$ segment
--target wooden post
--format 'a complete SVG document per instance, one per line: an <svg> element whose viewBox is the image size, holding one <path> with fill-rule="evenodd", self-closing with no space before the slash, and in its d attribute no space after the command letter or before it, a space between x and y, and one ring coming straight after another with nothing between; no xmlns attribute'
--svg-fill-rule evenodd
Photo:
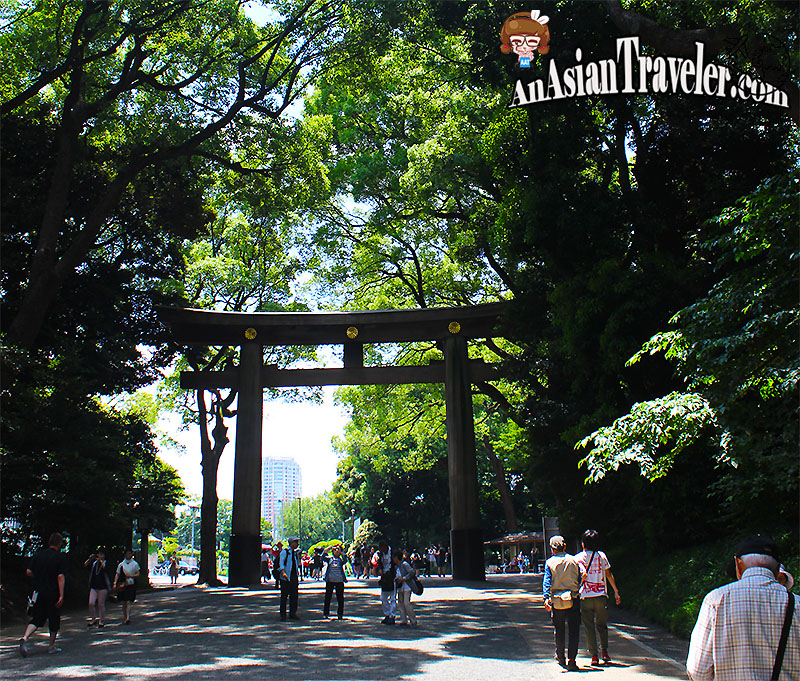
<svg viewBox="0 0 800 681"><path fill-rule="evenodd" d="M229 570L229 586L242 586L260 583L260 559L261 537L260 530L261 508L261 486L262 470L261 458L263 399L261 370L263 362L263 347L258 343L247 342L241 345L239 365L233 499Z"/></svg>
<svg viewBox="0 0 800 681"><path fill-rule="evenodd" d="M448 462L451 516L451 552L453 579L484 581L485 577L482 542L479 519L477 471L471 389L466 339L458 335L453 335L445 340L445 389Z"/></svg>

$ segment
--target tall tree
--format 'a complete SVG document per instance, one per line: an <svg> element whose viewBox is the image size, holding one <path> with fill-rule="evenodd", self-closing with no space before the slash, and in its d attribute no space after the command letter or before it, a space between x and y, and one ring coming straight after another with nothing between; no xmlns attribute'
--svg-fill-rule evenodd
<svg viewBox="0 0 800 681"><path fill-rule="evenodd" d="M43 171L47 179L37 223L29 226L29 240L33 250L26 262L27 275L6 334L10 343L32 348L60 287L102 241L103 231L112 227L116 211L131 185L153 169L183 161L185 167L210 162L244 173L269 167L270 144L262 145L258 156L245 156L241 151L251 134L259 134L269 141L281 115L303 90L325 48L335 42L336 4L313 0L281 3L279 18L260 28L247 19L238 0L176 0L154 3L56 1L37 5L18 0L3 7L0 47L6 65L0 83L0 112L5 120L41 110L54 129L51 157ZM81 205L74 200L82 159L88 156L98 160L97 186L91 202Z"/></svg>
<svg viewBox="0 0 800 681"><path fill-rule="evenodd" d="M396 6L384 2L379 20L391 27L379 46L366 42L364 59L353 64L345 77L320 87L309 111L330 120L334 129L331 178L343 192L350 192L366 217L341 228L341 238L354 245L345 296L387 292L389 276L398 290L404 279L414 283L415 260L390 244L397 236L411 242L418 253L437 246L454 273L468 265L471 277L458 277L455 286L471 285L470 300L481 300L489 290L514 293L505 332L521 344L524 352L510 363L522 393L509 414L523 421L528 449L526 480L545 507L559 511L567 531L601 508L646 536L648 547L686 540L670 526L649 526L647 516L610 508L605 499L624 490L658 510L681 485L700 496L715 474L700 451L680 472L680 481L660 481L655 492L623 473L594 488L585 488L572 443L645 396L665 394L678 385L667 364L656 360L626 368L623 363L677 311L696 300L708 288L714 273L695 246L705 238L704 222L768 177L786 168L793 121L782 111L735 100L692 96L592 96L538 104L510 112L505 107L520 71L498 48L497 35L504 19L519 8L504 2L464 3L409 2L402 5L410 19L398 24ZM776 58L795 81L797 54L781 53L780 40L795 43L796 7L782 4L743 7L735 18L724 5L668 3L656 7L627 3L641 17L653 11L651 30L658 21L710 28L733 22L741 36L756 31L782 37L764 58ZM619 16L608 11L615 3L579 3L566 14L561 4L545 2L540 7L558 33L549 55L537 59L524 79L545 78L555 59L561 69L575 64L576 47L593 59L614 58ZM717 58L736 72L746 71L755 64L755 54L718 46ZM714 502L705 501L706 521L695 523L698 533L709 532ZM742 143L756 152L745 160L739 152ZM376 21L371 14L356 30ZM373 261L361 255L368 246Z"/></svg>

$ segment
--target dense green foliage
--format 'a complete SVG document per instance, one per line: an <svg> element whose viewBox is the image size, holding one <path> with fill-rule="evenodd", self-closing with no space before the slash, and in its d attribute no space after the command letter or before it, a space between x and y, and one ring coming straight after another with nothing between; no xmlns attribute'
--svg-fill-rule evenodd
<svg viewBox="0 0 800 681"><path fill-rule="evenodd" d="M576 536L591 523L622 556L676 555L659 598L684 632L700 594L717 579L704 561L680 552L718 538L720 550L751 529L777 535L789 555L798 548L798 100L798 5L790 2L540 2L537 9L550 17L551 49L524 72L499 49L499 27L519 5L501 1L368 0L282 1L257 25L236 0L92 3L12 1L0 10L3 250L3 518L16 520L18 537L44 536L56 522L85 546L127 535L136 516L145 530L168 529L178 486L155 456L153 430L128 396L167 373L157 404L182 409L185 421L198 426L204 485L201 516L204 581L216 579L214 553L226 539L226 505L217 505L216 476L236 407L235 389L179 394L176 369L221 369L237 363L236 348L176 348L156 320L155 306L176 303L227 311L412 308L510 301L498 336L470 343L470 356L502 364L505 378L472 387L483 535L541 527L541 516L558 515L563 533ZM443 394L440 386L344 387L337 396L352 418L336 448L342 458L333 492L303 503L304 536L332 540L352 513L370 520L368 533L412 546L447 542L449 507ZM708 60L772 83L788 92L790 111L740 99L671 93L591 95L508 109L514 82L546 77L551 65L575 66L577 47L586 61L615 57L615 42L643 17L642 48L647 55L683 53L702 38ZM422 343L366 347L366 364L413 364L442 360L442 347ZM285 366L315 357L311 348L274 348L264 361ZM670 590L683 579L693 583L686 601ZM289 508L284 523L299 533L299 509Z"/></svg>
<svg viewBox="0 0 800 681"><path fill-rule="evenodd" d="M492 39L513 7L508 3L440 3L404 2L404 20L395 25L397 4L379 18L395 31L322 80L306 111L333 126L330 178L342 203L322 220L317 236L328 250L325 272L351 306L380 308L512 299L505 331L518 345L500 352L517 383L477 387L475 410L478 425L487 409L504 420L478 440L483 470L490 469L489 450L500 453L503 475L480 478L485 495L509 482L522 526L537 527L542 514L560 515L563 531L577 534L590 520L613 541L633 533L645 550L661 550L710 536L732 520L775 532L797 519L796 344L797 294L788 283L796 279L796 193L782 178L795 169L795 135L787 114L738 102L679 96L595 97L550 102L511 111L505 108L517 72ZM346 390L339 393L354 415L340 449L345 455L336 489L344 508L354 505L396 536L413 526L432 539L446 528L429 525L447 511L441 435L441 398L435 388ZM596 58L610 56L620 27L600 3L544 3L540 10L558 22L559 65L569 64L575 45ZM705 367L687 359L688 374L675 376L669 363L645 353L636 364L625 364L676 312L685 336L703 331L692 347L705 353ZM719 29L733 20L721 8L676 3L658 8L627 5L666 23ZM759 24L787 36L797 9L781 4L738 14L731 32ZM578 464L586 454L572 447L595 430L608 444L586 459L594 484L587 486ZM744 502L768 477L782 490L771 510ZM733 69L762 68L757 57L724 49L716 57ZM635 406L616 431L629 448L597 429ZM426 361L434 349L402 348L398 361ZM775 400L776 411L750 405L754 392ZM555 50L535 63L530 78L545 75ZM353 18L353 30L366 32L376 16ZM737 343L721 360L707 354L725 343ZM485 533L499 530L483 503ZM796 58L782 55L785 72L796 73ZM437 514L416 513L438 497ZM639 465L653 482L637 478ZM760 307L745 302L758 292ZM760 451L770 464L757 464Z"/></svg>
<svg viewBox="0 0 800 681"><path fill-rule="evenodd" d="M686 547L667 554L643 557L635 546L619 547L617 554L612 557L614 575L624 592L623 607L628 604L655 621L662 622L678 635L688 638L695 623L704 597L712 589L730 582L731 578L725 571L731 560L731 545L730 536L700 544ZM785 567L793 575L800 574L800 557L796 550L796 539L789 534L774 536L782 553L785 557Z"/></svg>

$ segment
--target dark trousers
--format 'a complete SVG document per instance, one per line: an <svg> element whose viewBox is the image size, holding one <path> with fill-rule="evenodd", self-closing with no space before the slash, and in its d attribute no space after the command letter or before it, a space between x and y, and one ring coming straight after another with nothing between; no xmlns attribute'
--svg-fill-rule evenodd
<svg viewBox="0 0 800 681"><path fill-rule="evenodd" d="M324 616L329 616L333 592L336 591L337 605L337 617L342 618L344 610L344 582L326 582L326 587L323 612Z"/></svg>
<svg viewBox="0 0 800 681"><path fill-rule="evenodd" d="M555 632L555 641L556 655L560 661L564 659L565 636L565 628L569 629L567 648L567 659L573 660L576 659L579 643L579 636L581 625L581 620L580 601L576 599L572 601L572 606L567 609L552 609L551 614Z"/></svg>
<svg viewBox="0 0 800 681"><path fill-rule="evenodd" d="M299 579L295 571L290 580L280 580L281 599L280 604L280 616L282 620L287 618L287 599L289 602L289 613L292 617L296 616L298 605Z"/></svg>

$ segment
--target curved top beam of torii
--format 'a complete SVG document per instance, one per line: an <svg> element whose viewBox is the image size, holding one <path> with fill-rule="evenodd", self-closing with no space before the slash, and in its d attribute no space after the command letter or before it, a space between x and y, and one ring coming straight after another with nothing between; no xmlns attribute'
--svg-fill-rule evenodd
<svg viewBox="0 0 800 681"><path fill-rule="evenodd" d="M469 338L483 338L496 336L495 328L507 306L506 301L463 307L333 312L221 312L188 308L162 307L158 309L159 318L171 329L174 340L181 344L213 345L239 345L249 342L255 342L261 345L328 345L348 343L386 343L444 339L453 335Z"/></svg>

